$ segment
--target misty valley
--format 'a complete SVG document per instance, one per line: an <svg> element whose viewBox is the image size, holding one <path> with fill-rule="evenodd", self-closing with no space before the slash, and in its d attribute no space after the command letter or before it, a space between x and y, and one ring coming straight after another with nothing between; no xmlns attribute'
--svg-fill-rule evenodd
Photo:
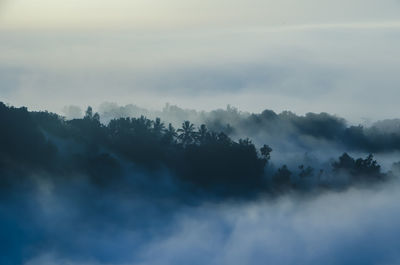
<svg viewBox="0 0 400 265"><path fill-rule="evenodd" d="M279 264L291 264L293 260L282 261L282 256L272 243L276 240L284 240L282 248L294 251L287 240L297 245L298 233L304 233L304 229L316 229L330 238L341 223L359 226L354 221L360 221L359 229L375 227L376 223L363 223L367 212L393 214L392 196L399 196L397 190L400 165L399 160L383 168L374 156L385 154L396 157L394 152L400 150L400 123L396 120L385 120L368 127L347 125L346 120L324 113L298 116L290 112L277 113L267 110L259 114L243 113L234 108L209 112L196 112L169 105L160 113L141 110L132 105L121 107L108 103L95 112L89 106L81 117L70 118L45 111L29 111L24 107L17 108L0 103L0 110L0 217L0 228L3 253L0 258L1 264L176 264L240 264L240 260L247 264L262 264L265 259L277 259ZM352 256L336 256L336 252L346 252L345 244L339 245L340 239L327 239L332 246L326 249L315 245L314 238L302 237L306 247L319 249L314 252L297 252L291 257L310 264L320 264L324 257L320 253L329 256L333 263L359 264L357 258ZM371 254L366 264L397 257L394 250L384 248ZM259 247L239 246L248 225L257 227L248 243L260 242ZM221 255L225 248L245 248L236 261L232 261L232 254ZM324 220L322 224L315 217L322 212L341 221ZM374 204L376 198L389 201L389 209ZM343 211L352 211L355 216L349 220L340 219ZM363 251L369 245L350 238L360 244L355 251ZM385 229L393 229L394 223L390 223ZM371 205L361 203L370 200ZM288 230L281 230L283 224ZM278 233L272 238L268 235Z"/></svg>
<svg viewBox="0 0 400 265"><path fill-rule="evenodd" d="M399 114L400 82L400 0L201 0L0 0L0 265L400 265L400 118Z"/></svg>

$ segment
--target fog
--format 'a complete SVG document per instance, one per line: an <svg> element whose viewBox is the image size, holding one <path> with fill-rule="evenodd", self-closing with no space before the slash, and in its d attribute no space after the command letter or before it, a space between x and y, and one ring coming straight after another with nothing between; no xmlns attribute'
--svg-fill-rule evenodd
<svg viewBox="0 0 400 265"><path fill-rule="evenodd" d="M267 109L260 112L250 113L228 105L226 108L221 108L209 111L197 111L193 109L167 104L161 110L147 109L133 104L119 105L115 103L105 102L97 106L103 123L107 123L113 118L146 116L151 119L159 118L163 121L170 123L179 128L186 119L198 126L205 123L210 129L224 131L235 140L248 137L258 146L269 144L273 150L272 162L277 165L286 164L295 169L301 163L323 168L329 167L332 159L345 151L357 156L364 156L370 153L374 153L385 170L390 170L393 163L400 160L400 149L397 138L392 137L400 134L399 121L387 119L374 122L366 121L362 124L353 123L339 116L326 113L308 113L304 115L296 115L295 113L286 111L277 113ZM66 106L63 114L68 118L83 117L76 114L83 111L77 106Z"/></svg>
<svg viewBox="0 0 400 265"><path fill-rule="evenodd" d="M240 128L240 133L261 134L273 143L293 140L293 144L272 151L270 160L268 148L258 151L250 141L236 142L223 133L218 134L210 128L205 139L189 143L182 137L184 130L174 137L165 138L172 129L156 130L162 128L160 120L136 119L111 119L107 126L101 123L99 114L87 108L84 118L68 120L53 113L43 112L30 112L25 108L17 108L0 104L0 123L9 125L0 132L0 225L2 253L0 263L6 265L118 265L203 264L398 264L400 256L396 247L399 243L400 200L400 164L393 153L399 152L397 142L397 120L380 122L371 127L348 127L344 119L324 113L301 116L286 112L277 114L267 110L260 114L239 113L236 109L199 113L170 106L164 114L169 115L169 110L214 124L215 130L221 117L232 117L225 120ZM341 147L363 155L371 148L377 150L377 161L372 157L354 159L347 154L337 157L331 149L323 151L326 146ZM125 110L146 111L132 106L122 108L106 104L108 115L125 114ZM79 116L82 111L77 106L65 107L66 112ZM265 126L276 127L280 138L263 130ZM300 155L306 146L316 151ZM378 140L387 137L386 133L392 135L388 142ZM340 130L353 132L350 136Z"/></svg>
<svg viewBox="0 0 400 265"><path fill-rule="evenodd" d="M106 211L100 211L93 221L87 224L88 216L94 212L79 204L69 205L67 213L64 202L65 198L54 190L41 188L37 191L32 199L36 210L36 222L48 224L45 228L47 240L42 242L43 246L23 263L27 265L38 265L151 264L269 264L398 264L400 257L396 247L399 243L399 184L397 180L386 185L373 188L352 188L343 192L327 192L322 194L298 195L294 194L283 196L273 200L261 198L252 202L235 202L207 203L194 207L187 206L173 209L171 215L163 213L162 209L154 210L155 206L143 205L146 211L142 211L143 207L137 207L138 202L128 203L103 195L101 203ZM30 224L23 224L23 228L28 231L32 228ZM138 227L131 227L130 223L139 223ZM120 219L122 214L124 220L121 226ZM155 213L148 216L149 211Z"/></svg>
<svg viewBox="0 0 400 265"><path fill-rule="evenodd" d="M167 102L186 108L209 111L230 104L244 111L259 112L267 108L278 112L290 110L298 114L323 111L339 115L357 123L397 117L392 111L397 108L398 78L397 74L399 51L398 22L369 21L364 23L359 22L330 24L292 25L271 27L195 28L167 30L158 29L150 30L139 29L47 30L30 29L10 30L2 29L0 37L0 68L2 100L18 106L27 106L36 110L45 109L59 113L66 104L73 104L85 108L86 103L96 107L104 101L117 102L124 105L132 103L148 108L161 109Z"/></svg>

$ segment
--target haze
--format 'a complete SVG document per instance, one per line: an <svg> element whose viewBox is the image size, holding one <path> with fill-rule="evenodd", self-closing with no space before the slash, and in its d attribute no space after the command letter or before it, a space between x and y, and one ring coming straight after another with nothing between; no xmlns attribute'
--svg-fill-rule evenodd
<svg viewBox="0 0 400 265"><path fill-rule="evenodd" d="M265 1L254 0L250 1L180 1L128 1L124 0L108 1L15 0L0 2L0 92L2 100L14 105L25 105L33 109L48 109L59 113L65 105L74 104L83 107L88 104L96 106L107 100L124 104L131 103L150 108L160 109L166 102L190 108L210 110L231 104L245 111L261 111L267 108L279 111L289 109L299 114L325 111L345 117L355 122L396 117L399 79L400 2L395 0L376 1L372 0L330 1L303 0Z"/></svg>

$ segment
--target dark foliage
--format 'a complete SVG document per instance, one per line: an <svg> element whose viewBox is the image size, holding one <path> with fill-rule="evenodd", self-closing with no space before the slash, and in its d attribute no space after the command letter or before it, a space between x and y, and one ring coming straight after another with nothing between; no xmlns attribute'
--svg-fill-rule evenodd
<svg viewBox="0 0 400 265"><path fill-rule="evenodd" d="M1 103L0 104L0 122L2 125L0 131L0 164L4 170L4 168L14 168L29 167L33 169L37 169L51 167L55 153L57 152L56 148L52 143L48 141L38 125L32 118L32 117L26 108L20 108L8 107Z"/></svg>
<svg viewBox="0 0 400 265"><path fill-rule="evenodd" d="M59 176L77 175L82 174L88 176L97 185L107 185L113 182L122 182L126 164L131 164L149 172L165 170L190 189L220 196L250 196L273 189L285 190L300 187L297 182L315 178L318 183L324 173L321 169L317 175L311 166L299 166L300 174L294 175L285 164L273 173L265 167L270 167L271 147L264 145L258 150L249 139L232 140L226 133L209 130L205 124L197 128L189 121L185 121L180 128L176 129L169 123L167 127L160 119L150 120L143 116L138 118L120 118L111 120L107 125L101 124L99 114L88 108L84 118L80 119L67 120L55 114L46 112L30 112L25 108L13 108L0 103L0 121L2 125L0 132L0 171L3 182L11 176L22 176L35 171L47 172ZM339 130L346 134L345 139L352 139L355 145L368 145L368 139L362 136L363 130L359 127L345 129L342 121L325 114L309 114L304 117L298 117L288 112L277 115L270 111L264 111L260 116L253 115L249 118L254 122L264 122L262 120L291 119L298 128L316 137L336 138ZM351 176L352 181L372 181L384 179L380 167L371 155L364 159L354 159L345 153L333 165L333 173L345 173ZM293 186L294 178L297 184Z"/></svg>
<svg viewBox="0 0 400 265"><path fill-rule="evenodd" d="M325 141L350 151L359 151L369 153L376 153L400 150L400 133L399 120L387 120L375 123L370 127L366 127L361 125L355 126L348 126L346 120L326 113L308 113L303 116L299 116L289 111L284 111L278 114L271 110L265 110L259 114L255 114L243 115L233 108L229 108L226 110L219 110L210 113L206 120L206 124L211 128L215 130L225 130L227 122L229 125L229 135L234 134L238 129L242 133L248 136L255 136L262 134L271 139L279 140L279 137L286 139L290 139L302 146L309 147L304 139L312 139L318 141Z"/></svg>
<svg viewBox="0 0 400 265"><path fill-rule="evenodd" d="M352 178L352 180L361 181L365 181L380 180L385 176L381 173L381 169L376 160L374 160L372 154L368 155L365 159L360 158L356 159L353 158L346 153L344 153L337 161L332 164L334 171L340 173L340 172L349 174Z"/></svg>
<svg viewBox="0 0 400 265"><path fill-rule="evenodd" d="M274 183L278 189L279 190L285 190L290 188L292 183L291 181L291 177L292 173L287 167L288 166L284 165L280 168L279 168L273 178L274 182Z"/></svg>

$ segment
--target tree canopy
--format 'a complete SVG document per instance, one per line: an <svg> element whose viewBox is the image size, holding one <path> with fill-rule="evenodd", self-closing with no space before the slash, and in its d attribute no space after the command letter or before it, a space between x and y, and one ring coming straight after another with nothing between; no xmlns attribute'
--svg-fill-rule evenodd
<svg viewBox="0 0 400 265"><path fill-rule="evenodd" d="M25 108L16 108L0 103L0 121L3 125L0 131L0 172L4 175L9 171L37 170L67 174L72 172L87 174L97 183L120 180L124 170L124 164L130 163L148 171L166 170L180 182L187 183L188 187L216 194L245 196L273 190L285 190L301 187L296 183L312 179L319 185L326 184L326 179L339 174L348 174L352 183L356 182L384 180L386 176L371 153L364 159L360 158L356 159L345 153L332 163L332 173L319 169L315 170L311 165L298 165L298 172L292 171L285 165L279 168L270 163L272 148L266 144L257 148L249 138L234 141L226 133L210 130L203 124L197 127L189 121L183 122L180 128L175 128L169 123L167 127L160 119L150 120L143 116L136 118L120 118L111 120L108 124L101 124L99 113L95 113L89 106L83 119L67 120L55 114L46 112L30 112Z"/></svg>

